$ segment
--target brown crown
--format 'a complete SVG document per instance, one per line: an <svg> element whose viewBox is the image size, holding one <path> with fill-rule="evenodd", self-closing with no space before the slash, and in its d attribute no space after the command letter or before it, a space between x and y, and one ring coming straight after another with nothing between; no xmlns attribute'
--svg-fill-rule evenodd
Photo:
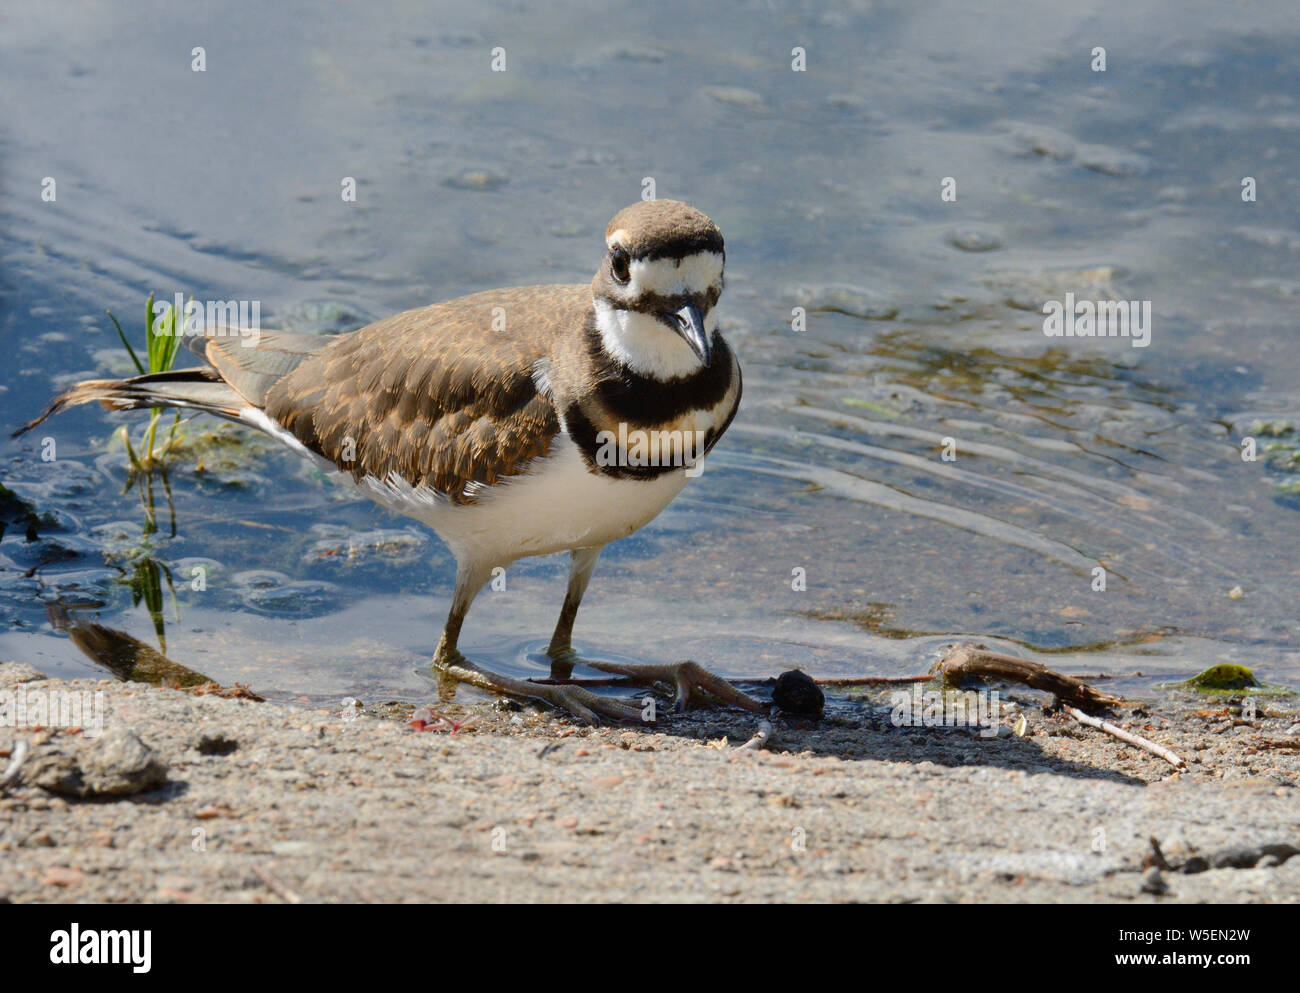
<svg viewBox="0 0 1300 993"><path fill-rule="evenodd" d="M724 241L720 230L708 216L687 203L671 200L653 200L635 203L619 211L610 222L606 231L606 240L621 230L620 242L632 257L640 259L680 258L702 251L724 253Z"/></svg>

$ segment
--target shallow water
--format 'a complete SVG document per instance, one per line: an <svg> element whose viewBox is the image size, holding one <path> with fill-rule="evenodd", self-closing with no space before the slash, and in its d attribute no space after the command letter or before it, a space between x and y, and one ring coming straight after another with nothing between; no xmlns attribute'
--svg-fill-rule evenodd
<svg viewBox="0 0 1300 993"><path fill-rule="evenodd" d="M650 660L692 657L734 676L765 677L797 664L818 675L917 673L943 645L968 637L1054 659L1063 670L1143 673L1134 686L1236 660L1274 681L1298 685L1296 436L1284 423L1300 419L1300 357L1293 326L1300 289L1300 19L1292 4L1008 4L995 16L958 3L850 5L835 12L773 4L606 6L369 4L363 13L323 17L309 4L115 8L11 2L2 18L0 390L7 425L30 418L60 384L130 371L104 308L136 332L145 296L260 300L264 325L338 331L402 309L498 285L586 280L600 259L605 221L653 176L658 195L692 200L717 220L729 240L723 326L746 367L742 413L701 477L651 526L606 550L577 626L580 650ZM419 697L430 691L422 668L444 619L454 563L433 536L333 487L289 453L188 424L205 460L182 459L155 494L155 535L109 436L124 421L138 438L145 419L80 408L0 450L0 481L43 515L36 542L12 524L0 542L0 653L69 677L97 670L46 612L57 600L213 678L288 697ZM477 659L518 672L534 670L563 596L564 558L521 561L472 610L461 645ZM1151 301L1151 343L1044 336L1042 304L1066 297ZM342 177L358 179L357 203L340 201ZM1238 447L1253 432L1261 457L1245 463ZM207 72L190 71L192 46L205 46ZM807 72L790 71L792 47L807 50ZM507 72L489 71L493 47L506 49ZM1107 71L1090 71L1096 45L1106 46ZM44 176L57 179L56 202L39 197ZM940 200L943 177L956 179L956 202ZM56 439L57 461L41 461L43 437ZM1256 179L1257 202L1240 197L1245 176ZM1108 570L1105 592L1092 590L1095 566ZM791 330L794 307L807 310L806 330ZM1284 422L1268 437L1255 422Z"/></svg>

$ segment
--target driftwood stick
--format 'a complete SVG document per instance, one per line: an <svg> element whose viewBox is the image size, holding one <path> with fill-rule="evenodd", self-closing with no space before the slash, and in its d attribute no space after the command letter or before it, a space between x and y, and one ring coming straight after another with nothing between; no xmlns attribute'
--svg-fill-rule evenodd
<svg viewBox="0 0 1300 993"><path fill-rule="evenodd" d="M269 866L254 865L250 866L252 872L259 877L266 886L286 903L291 904L300 904L302 901L300 896L289 888L274 874Z"/></svg>
<svg viewBox="0 0 1300 993"><path fill-rule="evenodd" d="M1104 732L1162 758L1176 767L1182 768L1186 765L1183 759L1171 751L1143 737L1127 731L1109 722L1088 715L1073 706L1065 705L1064 710L1081 723Z"/></svg>
<svg viewBox="0 0 1300 993"><path fill-rule="evenodd" d="M947 681L963 676L979 676L1019 683L1054 694L1064 703L1090 709L1096 709L1121 703L1119 698L1100 692L1077 678L1058 673L1037 662L964 644L954 648L932 668L932 674Z"/></svg>
<svg viewBox="0 0 1300 993"><path fill-rule="evenodd" d="M4 772L0 777L0 788L4 788L17 779L20 768L28 754L29 750L28 742L23 739L17 739L12 747L10 755L10 761Z"/></svg>
<svg viewBox="0 0 1300 993"><path fill-rule="evenodd" d="M762 720L752 738L738 748L737 752L749 750L761 750L765 745L771 736L773 729L772 724L766 720Z"/></svg>
<svg viewBox="0 0 1300 993"><path fill-rule="evenodd" d="M909 684L929 681L935 678L932 674L910 676L884 676L832 677L813 679L815 684L830 686L857 686ZM569 685L587 687L614 687L640 685L625 677L597 678L553 678L531 677L527 681L541 685ZM764 681L756 678L729 679L734 684L758 684Z"/></svg>
<svg viewBox="0 0 1300 993"><path fill-rule="evenodd" d="M1255 738L1248 743L1257 748L1300 749L1300 739L1291 739L1293 740L1281 739Z"/></svg>
<svg viewBox="0 0 1300 993"><path fill-rule="evenodd" d="M929 681L935 678L932 674L924 675L892 677L871 676L857 677L838 677L814 679L813 682L819 685L831 686L888 685L909 684Z"/></svg>
<svg viewBox="0 0 1300 993"><path fill-rule="evenodd" d="M927 674L904 676L829 677L814 679L814 683L821 686L837 687L905 685L965 675L986 677L1020 683L1056 694L1063 701L1094 709L1119 703L1119 699L1100 692L1082 682L1083 678L1109 679L1114 677L1104 673L1083 677L1060 674L1036 662L967 645L961 645L953 649ZM625 677L601 678L529 678L529 682L541 685L567 685L596 688L640 685ZM730 680L734 684L759 683L758 679Z"/></svg>

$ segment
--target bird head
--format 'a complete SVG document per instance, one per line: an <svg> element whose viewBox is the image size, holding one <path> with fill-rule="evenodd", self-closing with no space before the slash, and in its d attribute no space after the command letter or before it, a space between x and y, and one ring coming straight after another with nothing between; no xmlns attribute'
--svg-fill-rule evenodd
<svg viewBox="0 0 1300 993"><path fill-rule="evenodd" d="M592 285L596 322L608 352L637 372L663 379L688 375L711 364L717 327L714 311L723 287L725 252L722 233L706 215L685 203L668 200L639 201L615 214L606 231L606 252Z"/></svg>

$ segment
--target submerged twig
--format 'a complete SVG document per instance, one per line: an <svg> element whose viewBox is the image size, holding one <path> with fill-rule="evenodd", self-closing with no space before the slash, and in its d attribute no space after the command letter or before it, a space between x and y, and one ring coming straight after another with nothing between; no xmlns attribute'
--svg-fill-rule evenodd
<svg viewBox="0 0 1300 993"><path fill-rule="evenodd" d="M1063 709L1078 721L1088 726L1095 728L1162 758L1176 767L1182 768L1186 765L1183 759L1168 749L1141 736L1125 730L1111 723L1086 714L1074 706L1065 705Z"/></svg>

